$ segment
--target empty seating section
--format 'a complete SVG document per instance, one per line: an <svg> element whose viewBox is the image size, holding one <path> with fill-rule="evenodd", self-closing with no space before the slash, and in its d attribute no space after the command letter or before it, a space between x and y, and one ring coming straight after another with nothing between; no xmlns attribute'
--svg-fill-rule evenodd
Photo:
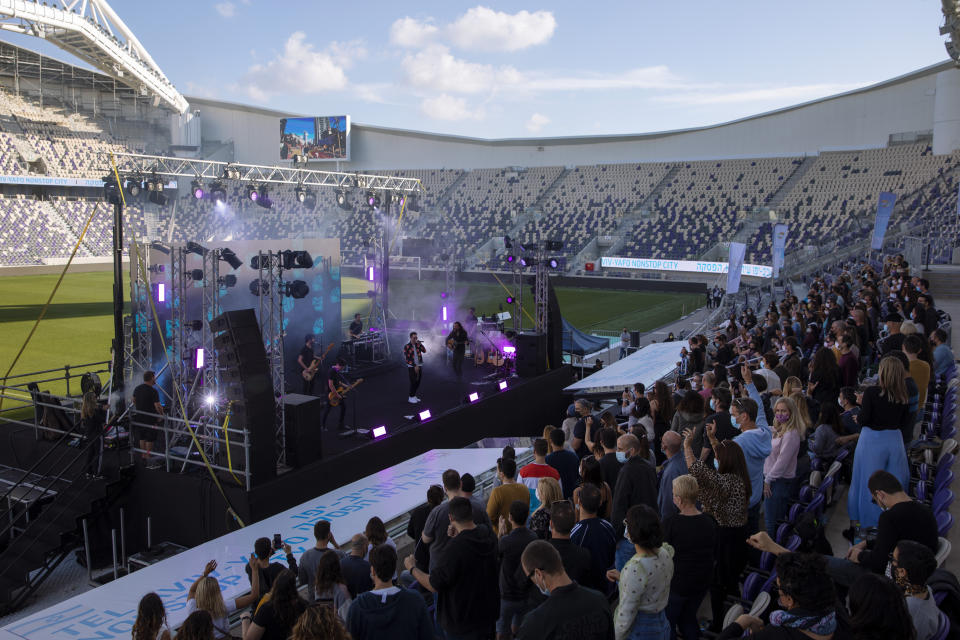
<svg viewBox="0 0 960 640"><path fill-rule="evenodd" d="M698 259L718 242L736 239L748 243L747 261L770 264L772 223L753 214L754 226L744 226L744 219L776 200L776 211L791 225L787 250L829 242L844 246L870 234L879 191L894 191L903 203L892 224L934 222L943 233L933 259L948 260L950 247L960 239L956 212L959 153L935 156L925 142L878 149L823 153L805 163L801 157L712 160L685 162L601 164L570 167L390 170L378 169L360 172L420 179L426 190L419 200L419 211L405 211L401 232L408 236L434 240L439 252L467 257L491 238L512 232L517 240L563 239L569 252L577 252L598 235L621 236L613 250L619 256ZM227 207L168 191L169 205L162 207L147 203L143 197L129 201L124 216L126 238L147 236L175 241L270 237L338 237L350 261L354 260L379 230L381 214L367 207L363 189L352 189L346 210L338 206L332 188L316 191L316 209L299 204L290 186L269 189L274 205L268 212L249 201L240 185L229 183ZM11 175L33 174L61 177L100 178L102 152L167 153L169 134L155 124L84 114L0 92L0 173ZM21 195L0 200L2 247L0 263L7 265L35 264L68 256L90 212L100 206L77 255L109 256L112 243L112 217L106 205L69 198L40 203Z"/></svg>

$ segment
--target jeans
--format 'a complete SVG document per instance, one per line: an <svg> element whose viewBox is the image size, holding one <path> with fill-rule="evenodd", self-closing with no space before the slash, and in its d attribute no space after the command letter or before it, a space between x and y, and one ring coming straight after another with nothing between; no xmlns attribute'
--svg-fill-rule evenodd
<svg viewBox="0 0 960 640"><path fill-rule="evenodd" d="M628 561L635 555L636 551L635 546L624 537L618 542L615 553L615 568L619 571L621 571Z"/></svg>
<svg viewBox="0 0 960 640"><path fill-rule="evenodd" d="M519 628L528 609L528 605L527 600L515 601L500 599L500 616L496 624L496 630L498 634L512 633Z"/></svg>
<svg viewBox="0 0 960 640"><path fill-rule="evenodd" d="M764 513L766 529L771 538L775 539L779 521L783 519L787 512L789 500L794 483L793 479L777 479L770 482L771 496L764 499Z"/></svg>
<svg viewBox="0 0 960 640"><path fill-rule="evenodd" d="M618 359L622 359L626 357L627 355L627 347L620 347L619 352Z"/></svg>
<svg viewBox="0 0 960 640"><path fill-rule="evenodd" d="M408 375L410 384L409 389L409 397L415 397L422 379L422 367L408 367Z"/></svg>
<svg viewBox="0 0 960 640"><path fill-rule="evenodd" d="M869 571L861 565L850 561L846 559L832 556L823 556L826 560L827 566L826 570L828 575L838 584L849 588L858 578Z"/></svg>
<svg viewBox="0 0 960 640"><path fill-rule="evenodd" d="M671 592L665 612L670 626L671 640L676 640L678 636L676 632L678 626L683 640L698 640L700 636L700 628L697 616L698 609L708 590L704 590L695 595L682 595Z"/></svg>

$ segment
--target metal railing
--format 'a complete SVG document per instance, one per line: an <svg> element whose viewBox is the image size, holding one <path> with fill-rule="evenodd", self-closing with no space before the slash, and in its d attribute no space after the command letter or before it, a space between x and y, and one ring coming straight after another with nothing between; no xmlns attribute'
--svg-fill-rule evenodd
<svg viewBox="0 0 960 640"><path fill-rule="evenodd" d="M98 374L105 373L109 374L110 360L78 365L66 365L56 368L8 376L0 379L0 387L16 388L25 387L30 383L47 384L61 381L65 383L67 397L72 395L70 387L71 381L91 372ZM45 377L57 372L62 372L62 375ZM18 382L10 382L15 380Z"/></svg>

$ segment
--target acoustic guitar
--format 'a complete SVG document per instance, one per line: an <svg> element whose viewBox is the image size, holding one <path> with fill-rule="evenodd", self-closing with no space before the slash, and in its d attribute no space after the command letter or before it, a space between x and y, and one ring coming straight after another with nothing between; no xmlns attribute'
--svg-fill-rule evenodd
<svg viewBox="0 0 960 640"><path fill-rule="evenodd" d="M332 391L328 393L328 399L330 406L334 407L339 405L342 398L344 396L351 390L363 382L364 380L361 378L348 386L344 385L339 386L336 393Z"/></svg>
<svg viewBox="0 0 960 640"><path fill-rule="evenodd" d="M320 364L322 363L326 356L333 347L335 343L331 342L322 355L318 358L314 358L310 366L302 371L303 378L307 381L311 381L317 373Z"/></svg>

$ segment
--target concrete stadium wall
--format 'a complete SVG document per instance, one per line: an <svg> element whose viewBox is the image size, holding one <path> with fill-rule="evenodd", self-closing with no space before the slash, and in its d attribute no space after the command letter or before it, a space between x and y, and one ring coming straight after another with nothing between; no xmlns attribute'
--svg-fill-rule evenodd
<svg viewBox="0 0 960 640"><path fill-rule="evenodd" d="M952 64L942 63L863 89L711 127L635 135L532 139L485 140L353 124L352 129L352 160L340 168L352 170L447 168L467 169L512 166L563 166L601 163L640 162L811 155L830 150L886 147L891 134L933 131L937 153L947 153L960 145L960 72ZM234 140L237 161L262 164L276 164L279 160L279 117L290 115L266 109L191 98L191 108L200 109L204 140ZM335 168L335 163L315 163L316 168Z"/></svg>

